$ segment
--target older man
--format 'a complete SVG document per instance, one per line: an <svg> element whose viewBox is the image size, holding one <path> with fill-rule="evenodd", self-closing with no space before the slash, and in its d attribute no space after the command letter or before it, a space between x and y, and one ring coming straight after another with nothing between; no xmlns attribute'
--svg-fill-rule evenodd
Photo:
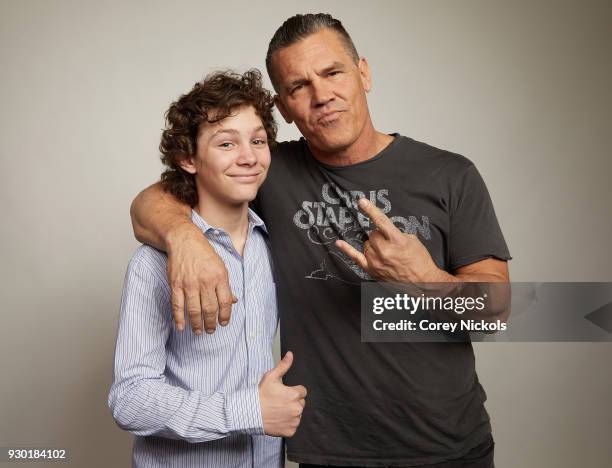
<svg viewBox="0 0 612 468"><path fill-rule="evenodd" d="M370 466L493 467L493 444L489 419L483 404L486 398L475 371L473 350L470 343L362 343L360 337L360 283L374 278L404 282L508 281L508 251L485 186L474 165L467 159L399 135L387 135L375 130L365 100L372 83L367 60L359 55L341 23L327 14L292 16L277 30L268 47L267 68L277 94L275 103L285 120L296 124L304 139L279 144L274 152L269 177L260 190L254 207L269 228L281 319L281 346L298 356L284 382L304 384L309 390L309 400L296 435L287 441L288 459L309 465ZM223 264L190 220L189 210L155 185L136 197L132 212L137 238L167 251L177 327L183 328L185 307L195 330L214 332L217 321L224 326L230 319L232 296Z"/></svg>

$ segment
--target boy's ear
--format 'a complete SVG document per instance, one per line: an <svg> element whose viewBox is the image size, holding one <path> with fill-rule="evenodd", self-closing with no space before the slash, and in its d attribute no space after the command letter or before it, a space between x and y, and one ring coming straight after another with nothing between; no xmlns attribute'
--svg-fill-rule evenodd
<svg viewBox="0 0 612 468"><path fill-rule="evenodd" d="M197 172L196 167L194 161L194 157L190 156L187 156L180 161L179 164L182 169L191 174L195 174Z"/></svg>

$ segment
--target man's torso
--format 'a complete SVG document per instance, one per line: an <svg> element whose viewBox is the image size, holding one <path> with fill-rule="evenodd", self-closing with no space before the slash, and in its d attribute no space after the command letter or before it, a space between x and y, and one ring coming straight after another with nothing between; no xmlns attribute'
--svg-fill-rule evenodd
<svg viewBox="0 0 612 468"><path fill-rule="evenodd" d="M256 208L268 226L274 263L281 322L281 346L295 353L295 363L284 381L289 385L305 384L309 393L301 424L295 436L287 441L289 459L305 463L347 465L390 465L434 463L465 454L489 435L491 428L483 403L486 397L475 372L473 351L470 343L362 343L360 335L360 283L371 279L333 245L336 239L343 239L360 249L372 227L356 208L356 199L364 195L384 212L400 230L416 234L427 248L438 267L448 270L473 259L469 245L453 251L449 245L453 223L458 222L450 217L458 195L452 179L472 170L472 164L465 158L445 152L404 137L397 137L388 148L370 160L347 167L328 167L315 161L303 140L280 144L274 153L270 173L258 196ZM491 242L491 249L498 249L499 241ZM503 259L505 252L491 252Z"/></svg>

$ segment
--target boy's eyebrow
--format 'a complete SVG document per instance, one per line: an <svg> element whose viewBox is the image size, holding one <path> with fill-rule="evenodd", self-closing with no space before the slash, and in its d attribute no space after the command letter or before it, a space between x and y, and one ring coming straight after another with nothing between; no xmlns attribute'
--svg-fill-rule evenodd
<svg viewBox="0 0 612 468"><path fill-rule="evenodd" d="M229 133L234 135L238 135L240 132L235 129L228 128L224 129L219 129L215 131L212 135L213 137L220 134L225 133ZM254 133L265 129L262 124L251 131Z"/></svg>
<svg viewBox="0 0 612 468"><path fill-rule="evenodd" d="M239 134L239 132L237 130L233 129L219 129L215 131L212 136L215 136L219 134L224 133Z"/></svg>

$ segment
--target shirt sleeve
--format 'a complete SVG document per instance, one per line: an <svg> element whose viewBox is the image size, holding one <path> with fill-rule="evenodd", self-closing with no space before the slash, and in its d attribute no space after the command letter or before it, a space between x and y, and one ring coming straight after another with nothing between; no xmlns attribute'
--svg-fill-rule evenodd
<svg viewBox="0 0 612 468"><path fill-rule="evenodd" d="M114 376L108 400L109 406L118 425L138 436L155 436L185 440L193 443L209 441L225 437L233 433L254 434L264 434L259 398L258 386L254 385L232 393L220 393L206 394L193 390L189 390L168 384L164 374L166 363L166 345L173 326L168 292L151 266L136 254L128 266L122 298L114 364Z"/></svg>
<svg viewBox="0 0 612 468"><path fill-rule="evenodd" d="M483 180L475 166L471 164L457 179L453 189L450 218L449 253L449 270L453 271L460 267L488 258L494 257L503 260L511 260L510 254L499 225L489 193Z"/></svg>

